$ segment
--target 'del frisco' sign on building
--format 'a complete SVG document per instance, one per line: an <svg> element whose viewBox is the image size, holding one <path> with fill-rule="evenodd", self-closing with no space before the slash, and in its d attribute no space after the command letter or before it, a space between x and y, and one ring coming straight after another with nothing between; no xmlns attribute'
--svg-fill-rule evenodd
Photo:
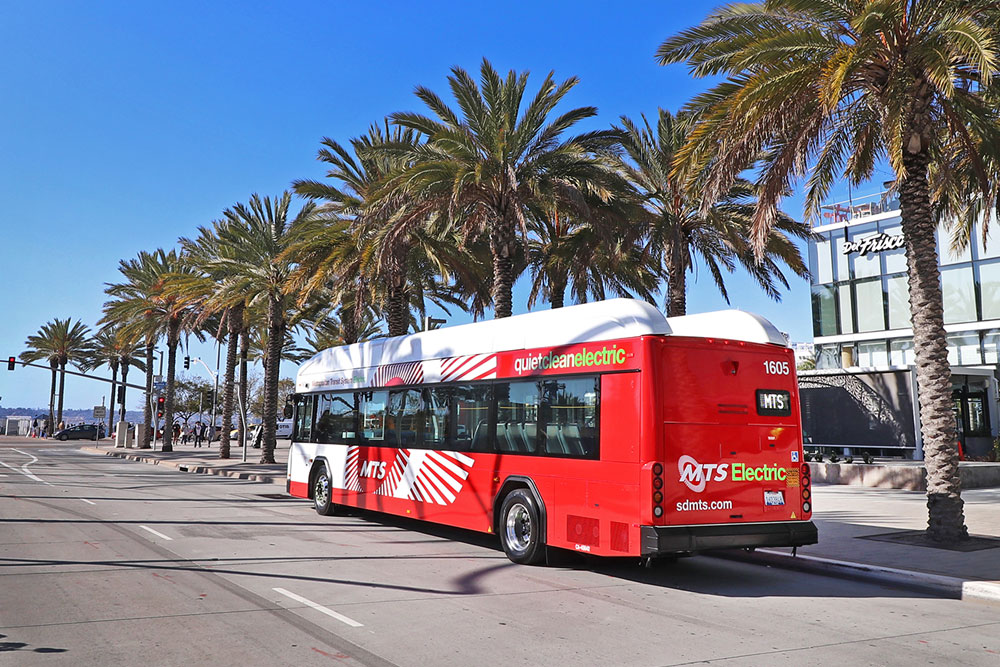
<svg viewBox="0 0 1000 667"><path fill-rule="evenodd" d="M905 238L901 235L891 235L882 233L877 235L857 240L853 242L849 241L845 242L842 249L843 254L857 253L864 256L871 252L879 252L903 248Z"/></svg>

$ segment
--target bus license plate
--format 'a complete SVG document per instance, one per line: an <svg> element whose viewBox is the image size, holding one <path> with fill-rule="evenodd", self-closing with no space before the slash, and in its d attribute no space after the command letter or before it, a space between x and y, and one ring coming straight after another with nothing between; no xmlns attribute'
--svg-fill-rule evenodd
<svg viewBox="0 0 1000 667"><path fill-rule="evenodd" d="M765 506L777 506L784 505L785 503L784 495L782 491L764 491L764 502Z"/></svg>

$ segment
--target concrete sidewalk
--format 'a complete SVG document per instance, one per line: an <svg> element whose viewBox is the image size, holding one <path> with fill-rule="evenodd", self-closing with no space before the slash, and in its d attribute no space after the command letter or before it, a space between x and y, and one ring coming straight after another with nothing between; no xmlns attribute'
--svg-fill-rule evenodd
<svg viewBox="0 0 1000 667"><path fill-rule="evenodd" d="M107 441L82 446L81 450L147 463L166 466L185 472L217 475L262 482L285 484L288 453L288 440L280 440L274 452L276 464L260 464L261 449L248 447L246 454L247 462L243 462L243 448L231 444L230 459L219 459L219 442L213 442L210 446L174 445L172 453L159 451L160 443L156 443L154 449L119 448Z"/></svg>
<svg viewBox="0 0 1000 667"><path fill-rule="evenodd" d="M760 549L753 553L725 552L716 555L826 575L868 579L890 584L929 591L943 596L1000 603L1000 488L964 490L966 523L974 539L961 550L944 549L924 543L920 534L927 526L926 496L923 492L858 486L813 484L814 518L819 530L819 544L798 548L795 558L789 549ZM275 453L276 464L258 464L261 450L252 448L247 452L248 463L242 463L242 449L233 446L229 460L218 459L218 442L211 447L176 446L173 452L115 448L110 443L82 447L86 451L172 467L182 471L221 475L284 485L288 446L287 441L280 441Z"/></svg>
<svg viewBox="0 0 1000 667"><path fill-rule="evenodd" d="M1000 488L964 490L962 494L965 504L966 524L973 539L953 550L930 544L921 536L927 525L927 499L924 492L852 486L813 484L814 519L819 531L819 543L797 549L797 556L793 558L791 549L759 549L754 554L730 553L731 557L827 575L861 578L930 591L943 596L1000 603Z"/></svg>

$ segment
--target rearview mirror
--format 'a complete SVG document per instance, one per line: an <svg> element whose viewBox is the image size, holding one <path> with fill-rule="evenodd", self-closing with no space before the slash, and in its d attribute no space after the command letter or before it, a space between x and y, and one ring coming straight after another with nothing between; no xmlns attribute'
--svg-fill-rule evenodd
<svg viewBox="0 0 1000 667"><path fill-rule="evenodd" d="M290 396L286 401L283 410L283 416L286 420L292 418L293 414L293 408L292 399Z"/></svg>

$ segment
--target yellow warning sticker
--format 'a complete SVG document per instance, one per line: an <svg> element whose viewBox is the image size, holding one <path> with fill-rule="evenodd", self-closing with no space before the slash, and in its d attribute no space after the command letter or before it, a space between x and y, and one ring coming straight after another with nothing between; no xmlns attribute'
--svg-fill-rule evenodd
<svg viewBox="0 0 1000 667"><path fill-rule="evenodd" d="M789 487L798 487L800 483L799 480L799 472L798 468L788 468L786 474L786 485Z"/></svg>
<svg viewBox="0 0 1000 667"><path fill-rule="evenodd" d="M790 518L792 519L796 519L797 517L794 511L791 514Z"/></svg>

